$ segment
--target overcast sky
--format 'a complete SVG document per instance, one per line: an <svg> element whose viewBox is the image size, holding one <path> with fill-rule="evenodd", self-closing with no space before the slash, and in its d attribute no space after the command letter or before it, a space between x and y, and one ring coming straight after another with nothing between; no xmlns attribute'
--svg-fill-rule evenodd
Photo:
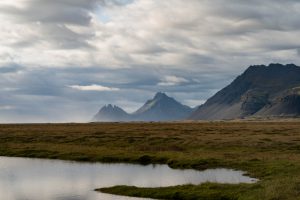
<svg viewBox="0 0 300 200"><path fill-rule="evenodd" d="M199 105L221 88L225 86L250 65L276 63L291 63L300 64L300 0L186 0L20 0L0 0L0 123L9 122L49 122L88 121L106 103L116 104L131 112L135 110L158 91L164 92L190 106Z"/></svg>

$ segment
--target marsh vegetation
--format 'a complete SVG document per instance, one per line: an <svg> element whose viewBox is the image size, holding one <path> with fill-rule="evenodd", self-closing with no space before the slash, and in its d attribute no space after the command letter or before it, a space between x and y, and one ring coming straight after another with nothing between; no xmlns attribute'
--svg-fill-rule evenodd
<svg viewBox="0 0 300 200"><path fill-rule="evenodd" d="M215 199L264 200L299 199L300 193L300 123L296 121L292 122L286 121L282 122L217 122L195 123L120 123L88 124L46 124L24 125L0 125L0 155L6 156L32 157L84 161L118 162L139 163L143 164L154 163L168 164L171 168L191 168L200 170L210 168L232 168L247 171L251 177L255 177L262 180L255 184L226 185L209 183L201 185L187 185L154 189L150 188L136 188L124 186L102 189L100 190L105 192L140 197L150 197L162 199Z"/></svg>

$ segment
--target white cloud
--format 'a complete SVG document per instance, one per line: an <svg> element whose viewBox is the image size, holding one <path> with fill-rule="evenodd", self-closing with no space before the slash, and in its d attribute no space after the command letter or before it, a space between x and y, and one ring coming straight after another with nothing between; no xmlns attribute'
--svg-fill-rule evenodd
<svg viewBox="0 0 300 200"><path fill-rule="evenodd" d="M100 85L93 84L93 85L82 86L80 85L75 85L69 86L70 88L83 91L101 91L99 92L108 91L118 91L121 89L117 88L107 87Z"/></svg>
<svg viewBox="0 0 300 200"><path fill-rule="evenodd" d="M174 86L179 85L184 83L188 83L189 81L186 79L181 77L175 76L165 76L161 81L161 82L157 84L160 86Z"/></svg>

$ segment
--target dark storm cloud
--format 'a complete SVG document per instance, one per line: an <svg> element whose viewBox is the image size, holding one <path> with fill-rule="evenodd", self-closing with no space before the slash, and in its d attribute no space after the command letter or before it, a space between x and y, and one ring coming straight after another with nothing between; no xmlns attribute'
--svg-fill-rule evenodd
<svg viewBox="0 0 300 200"><path fill-rule="evenodd" d="M233 0L229 1L223 0L218 0L213 2L217 5L210 8L212 12L217 15L225 17L225 19L233 19L235 23L230 24L232 27L241 28L241 30L250 31L251 29L247 29L247 25L254 31L265 29L278 30L278 31L287 30L299 30L300 26L300 23L298 19L299 15L299 10L300 2L291 0L292 1L284 1L284 3L279 0L273 0L261 1L257 0L247 1L241 1ZM225 31L229 29L224 29Z"/></svg>
<svg viewBox="0 0 300 200"><path fill-rule="evenodd" d="M4 6L0 9L1 11L13 16L17 18L22 21L28 21L45 23L66 24L72 24L84 26L88 26L90 23L92 18L91 15L91 11L96 10L100 6L106 6L123 5L127 1L117 0L57 0L30 0L25 2L25 7Z"/></svg>
<svg viewBox="0 0 300 200"><path fill-rule="evenodd" d="M65 1L49 0L30 0L25 6L21 8L9 6L1 8L1 11L6 13L16 18L21 21L29 21L47 23L56 23L65 24L63 23L82 25L87 25L90 23L91 17L89 14L88 10L92 9L95 2L93 0L79 1L75 0L73 1L63 0Z"/></svg>
<svg viewBox="0 0 300 200"><path fill-rule="evenodd" d="M58 48L63 49L68 49L87 48L92 48L92 44L91 46L88 42L88 40L94 36L93 33L91 33L79 34L73 31L64 25L46 25L48 26L44 27L42 31L49 38L47 38L50 43Z"/></svg>
<svg viewBox="0 0 300 200"><path fill-rule="evenodd" d="M27 23L37 34L31 37L25 37L18 39L20 40L11 44L14 47L29 47L39 43L48 43L55 48L62 49L92 48L94 46L88 43L94 36L95 30L90 29L84 32L77 32L68 27L69 25L73 26L90 27L93 17L91 15L101 7L106 7L121 6L129 2L124 0L109 0L111 1L103 0L29 0L23 2L22 6L5 5L0 7L0 11L8 16L12 20L20 24L24 24Z"/></svg>

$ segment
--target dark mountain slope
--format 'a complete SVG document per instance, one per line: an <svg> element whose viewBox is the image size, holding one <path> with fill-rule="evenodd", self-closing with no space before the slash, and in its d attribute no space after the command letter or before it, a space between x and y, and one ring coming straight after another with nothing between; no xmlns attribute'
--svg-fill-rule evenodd
<svg viewBox="0 0 300 200"><path fill-rule="evenodd" d="M286 113L290 113L288 106L294 105L295 101L285 104L281 103L280 109L275 109L275 104L279 107L279 103L275 103L279 98L284 99L284 95L287 94L287 91L300 86L300 67L292 64L288 65L274 64L270 64L269 66L259 65L250 67L241 75L236 78L231 84L220 91L206 102L206 103L198 108L190 117L190 119L212 120L221 119L229 119L240 118L258 114L268 115L267 113L278 115L280 110L286 110ZM272 108L274 111L267 111ZM287 98L291 101L292 98Z"/></svg>
<svg viewBox="0 0 300 200"><path fill-rule="evenodd" d="M287 94L284 94L275 99L275 100L268 105L266 106L255 114L257 116L263 117L272 116L282 116L293 117L300 116L300 88L294 88L290 90L289 90Z"/></svg>
<svg viewBox="0 0 300 200"><path fill-rule="evenodd" d="M185 119L187 117L191 114L192 110L190 107L183 105L177 101L173 98L170 97L163 93L157 93L153 99L149 100L139 109L133 114L136 119L144 121L168 121Z"/></svg>

